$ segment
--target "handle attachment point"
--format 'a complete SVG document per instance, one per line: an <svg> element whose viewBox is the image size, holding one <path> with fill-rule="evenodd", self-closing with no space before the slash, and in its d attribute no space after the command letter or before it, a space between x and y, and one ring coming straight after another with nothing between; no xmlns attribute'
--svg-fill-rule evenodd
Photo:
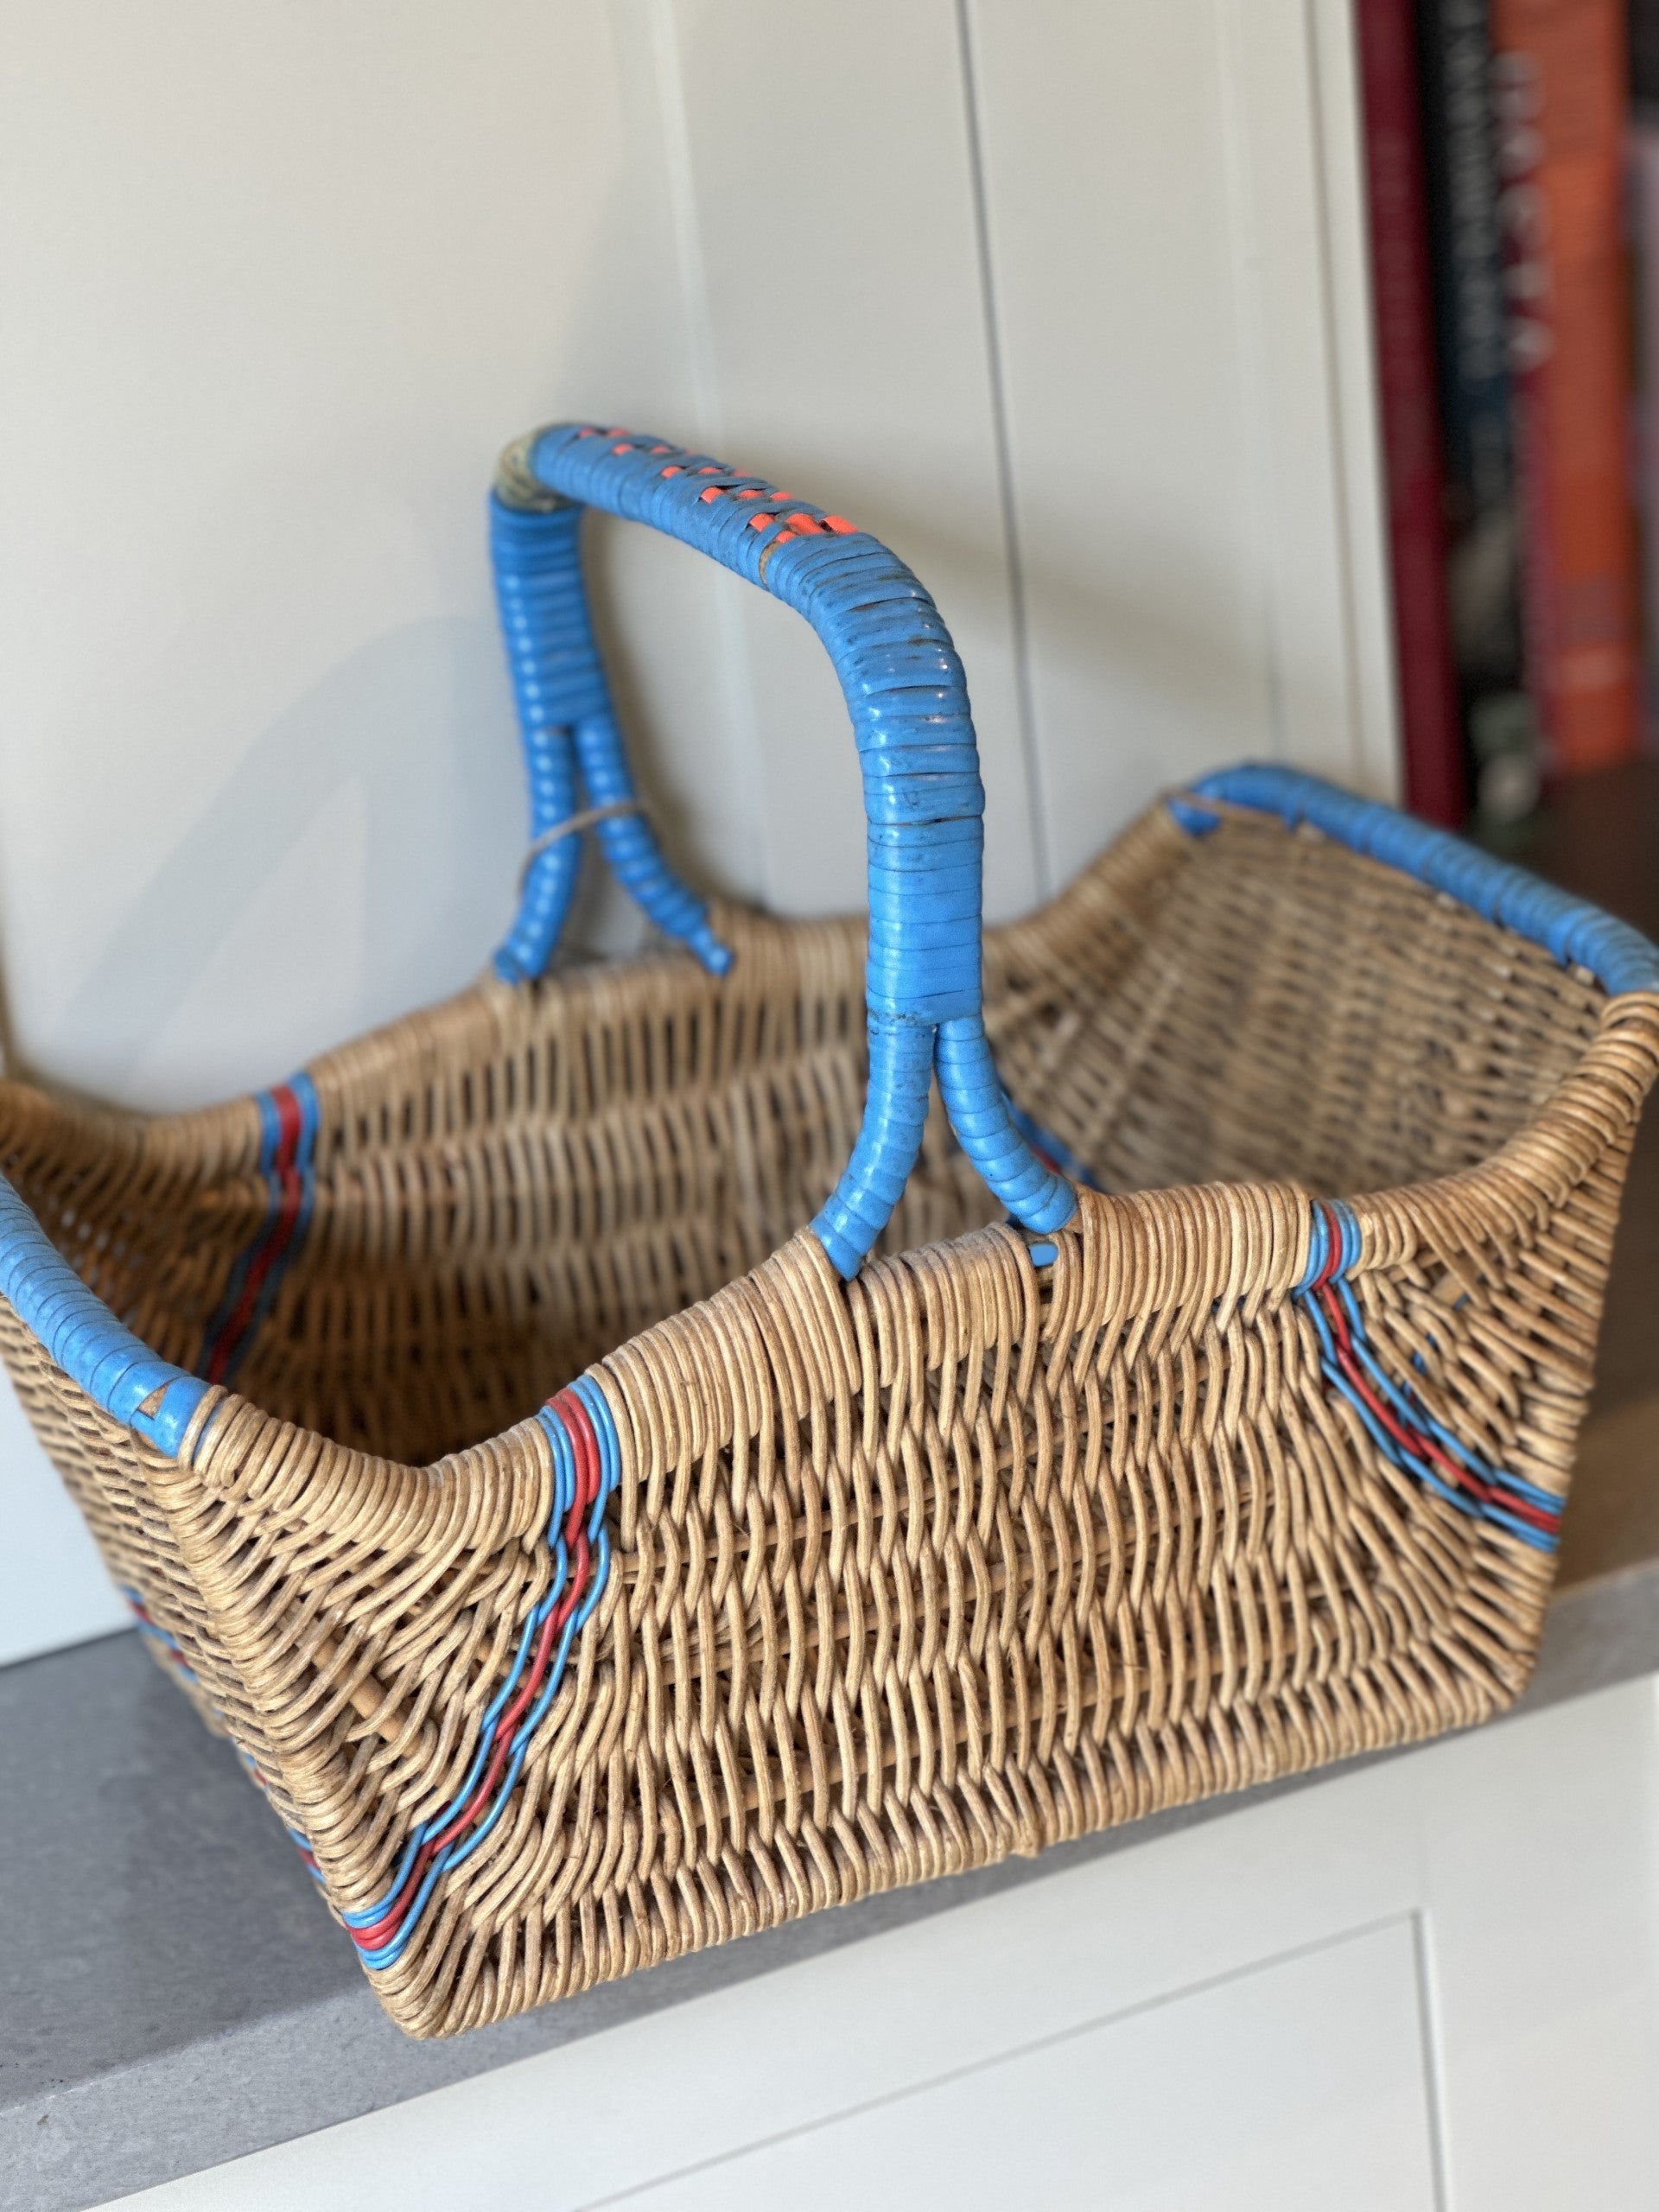
<svg viewBox="0 0 1659 2212"><path fill-rule="evenodd" d="M607 821L645 812L643 803L632 798L582 810L537 835L526 852L520 875L520 892L526 887L533 867L543 853L565 837L580 835Z"/></svg>
<svg viewBox="0 0 1659 2212"><path fill-rule="evenodd" d="M550 426L544 426L512 441L499 454L493 486L494 498L504 506L518 513L549 514L575 504L545 484L535 474L531 463L532 453Z"/></svg>

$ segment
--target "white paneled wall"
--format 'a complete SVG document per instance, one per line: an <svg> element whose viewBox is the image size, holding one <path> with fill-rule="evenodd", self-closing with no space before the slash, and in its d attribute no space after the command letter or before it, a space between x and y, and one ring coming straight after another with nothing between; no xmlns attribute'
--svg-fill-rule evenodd
<svg viewBox="0 0 1659 2212"><path fill-rule="evenodd" d="M1342 0L306 0L253 10L200 0L13 0L0 82L0 268L9 327L1 385L0 944L13 1057L44 1075L141 1106L176 1106L274 1080L314 1051L470 979L506 922L524 833L519 775L483 558L482 497L496 449L536 421L593 414L706 446L849 514L892 542L935 590L966 658L985 757L989 911L1007 916L1058 888L1162 784L1243 753L1281 756L1387 791L1394 764L1350 50ZM802 625L683 550L613 529L595 532L592 569L643 779L677 855L706 880L795 912L854 906L862 889L857 774L832 680ZM0 1656L41 1647L117 1618L41 1465L22 1441L5 1449L11 1542L0 1554ZM601 893L583 910L588 942L625 943L632 920Z"/></svg>
<svg viewBox="0 0 1659 2212"><path fill-rule="evenodd" d="M671 16L707 355L710 442L786 486L808 491L892 543L933 591L965 657L983 749L988 796L988 888L994 912L1020 912L1039 899L997 448L995 408L957 18L950 0L829 0L771 9L750 0L681 0ZM861 901L862 807L844 708L821 646L796 616L741 585L733 594L760 769L761 832L768 899L795 911L842 911Z"/></svg>

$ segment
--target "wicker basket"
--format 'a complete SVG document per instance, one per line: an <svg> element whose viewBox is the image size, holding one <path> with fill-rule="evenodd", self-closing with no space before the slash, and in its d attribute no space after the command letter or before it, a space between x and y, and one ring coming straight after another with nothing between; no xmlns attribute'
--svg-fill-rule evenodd
<svg viewBox="0 0 1659 2212"><path fill-rule="evenodd" d="M853 525L665 443L587 426L549 431L509 451L491 508L501 604L531 763L536 839L518 921L489 977L456 1000L332 1054L258 1100L153 1120L0 1089L0 1344L23 1401L164 1663L269 1791L399 2024L422 2037L463 2030L734 1935L1338 1757L1479 1720L1516 1696L1538 1643L1630 1141L1659 1055L1659 955L1629 930L1436 833L1287 771L1236 769L1155 809L1048 910L986 937L981 1016L979 780L960 667L931 602L902 564ZM871 822L871 931L705 907L672 877L635 805L583 603L575 534L583 504L655 522L798 607L828 643L852 708ZM587 827L671 938L635 962L546 974Z"/></svg>

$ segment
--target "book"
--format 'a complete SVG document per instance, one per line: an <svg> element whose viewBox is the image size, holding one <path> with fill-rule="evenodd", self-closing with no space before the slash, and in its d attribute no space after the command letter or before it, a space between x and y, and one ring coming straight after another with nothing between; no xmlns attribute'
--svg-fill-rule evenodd
<svg viewBox="0 0 1659 2212"><path fill-rule="evenodd" d="M1630 302L1624 219L1624 158L1628 65L1624 0L1492 0L1493 78L1522 523L1522 612L1526 663L1549 770L1567 774L1631 758L1637 741L1637 563L1629 463Z"/></svg>
<svg viewBox="0 0 1659 2212"><path fill-rule="evenodd" d="M1635 101L1627 147L1636 339L1634 352L1633 465L1640 553L1639 601L1642 655L1639 716L1642 741L1649 753L1659 751L1659 106L1643 103L1643 46L1633 42L1632 71ZM1653 8L1655 48L1659 49L1659 0ZM1659 50L1651 56L1653 84L1659 90ZM1641 16L1633 10L1630 27L1637 33Z"/></svg>
<svg viewBox="0 0 1659 2212"><path fill-rule="evenodd" d="M1446 581L1452 650L1474 816L1483 825L1499 826L1524 819L1536 803L1540 784L1536 716L1525 683L1520 598L1520 520L1512 441L1512 402L1492 96L1492 60L1488 0L1417 0L1417 26L1424 161L1442 441Z"/></svg>
<svg viewBox="0 0 1659 2212"><path fill-rule="evenodd" d="M1630 0L1628 19L1631 119L1626 144L1635 331L1633 428L1634 491L1638 519L1640 631L1642 644L1640 730L1645 749L1659 754L1659 0Z"/></svg>
<svg viewBox="0 0 1659 2212"><path fill-rule="evenodd" d="M1627 15L1630 91L1633 106L1639 111L1659 109L1659 0L1629 0Z"/></svg>
<svg viewBox="0 0 1659 2212"><path fill-rule="evenodd" d="M1358 0L1356 15L1377 384L1406 804L1414 813L1437 823L1459 827L1467 814L1467 786L1448 624L1442 513L1442 466L1414 0Z"/></svg>

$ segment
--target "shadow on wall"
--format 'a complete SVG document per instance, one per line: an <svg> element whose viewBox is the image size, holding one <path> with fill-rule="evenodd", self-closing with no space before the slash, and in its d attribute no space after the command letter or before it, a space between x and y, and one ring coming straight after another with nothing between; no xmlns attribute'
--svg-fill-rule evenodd
<svg viewBox="0 0 1659 2212"><path fill-rule="evenodd" d="M1260 625L1266 617L1213 555L1144 528L1077 563L1060 557L1080 525L1071 512L1050 516L1031 534L1042 552L1024 571L1033 691L1035 773L1007 759L1027 742L1019 728L979 715L988 800L987 911L998 920L1031 903L997 902L997 843L1027 836L1023 811L996 803L1018 777L1042 799L1056 893L1161 791L1219 765L1283 752ZM800 616L677 545L671 559L707 570L711 592L753 603L740 630L751 698L732 709L753 715L766 847L758 872L779 912L805 914L860 910L864 904L862 810L855 749L830 661ZM734 832L744 809L730 784L708 788L713 741L696 742L690 688L664 686L657 657L629 651L653 612L640 602L639 581L592 549L615 548L635 526L601 519L590 531L589 571L599 629L636 772L677 861L692 879L741 897L749 890L720 831ZM982 659L984 640L1007 638L1008 578L1001 545L942 531L924 505L896 503L892 486L859 463L778 466L774 452L757 460L739 436L715 450L735 467L772 471L865 524L906 559L935 596L963 652L971 699L997 693ZM1324 678L1331 727L1346 727L1348 707L1325 671L1300 672L1304 698Z"/></svg>
<svg viewBox="0 0 1659 2212"><path fill-rule="evenodd" d="M84 1088L156 1107L178 1107L275 1080L332 1043L465 986L482 969L512 914L525 838L523 772L494 619L436 617L388 633L347 658L256 739L171 849L62 1011L60 1033L96 1042L78 1069ZM1046 683L1090 723L1089 743L1038 739L1039 788L1065 804L1055 855L1062 884L1158 789L1224 759L1274 748L1257 661L1223 623L1183 625L1154 586L1107 600L1046 561L1031 579ZM708 739L687 748L676 702L646 677L628 639L648 620L603 556L589 560L599 622L639 783L674 859L705 887L744 895L703 821L709 798L684 770L709 763ZM794 716L790 697L755 701L775 776L811 800L798 829L820 839L834 817L836 876L848 884L847 908L862 905L856 764L826 662L820 710ZM995 589L989 562L899 516L881 523L924 576L938 575L946 608ZM570 941L615 952L640 941L639 922L591 855ZM214 1033L193 1041L190 1015L196 987L219 957L245 963L245 990L213 993ZM1206 594L1189 567L1184 598L1200 604ZM787 885L789 868L772 852L765 874ZM1166 545L1148 559L1148 574L1168 567ZM715 791L713 815L725 814L731 799ZM720 576L715 589L752 588ZM226 995L247 1012L226 1017Z"/></svg>
<svg viewBox="0 0 1659 2212"><path fill-rule="evenodd" d="M979 732L988 789L997 791L996 750L1033 750L1021 770L1042 816L1037 839L1048 861L1049 893L1058 893L1160 791L1205 771L1249 757L1285 757L1278 690L1294 690L1306 715L1335 731L1353 725L1341 669L1310 660L1305 639L1267 634L1267 593L1251 589L1213 547L1145 524L1113 526L1109 484L1073 483L1058 503L1034 493L1021 501L1019 562L1032 727L1025 732L981 714ZM1002 543L942 529L924 500L897 501L892 483L855 453L838 461L790 459L787 440L774 433L760 457L741 448L722 458L778 475L870 528L906 560L931 592L963 652L970 699L982 697L975 639L1005 636L1009 578ZM795 760L774 809L789 836L822 838L824 717L809 715L791 723L790 698L763 681L756 706L770 756L781 742L812 747L810 758ZM988 906L996 915L995 842L1019 828L1001 820L994 798L987 822ZM773 879L792 880L772 855Z"/></svg>
<svg viewBox="0 0 1659 2212"><path fill-rule="evenodd" d="M94 1044L77 1054L77 1089L156 1110L177 1110L275 1081L331 1046L466 987L481 973L512 920L527 838L524 771L493 612L477 618L436 617L386 634L348 658L255 740L181 834L62 1010L59 1033ZM642 611L611 616L602 563L591 563L598 616L640 791L677 864L688 864L673 728L653 728L628 640ZM643 920L590 849L566 941L582 950L628 950L643 939ZM217 962L243 960L243 988L201 991ZM8 1071L41 1079L16 1050L0 1002L0 1042ZM692 878L709 883L710 869L688 866Z"/></svg>
<svg viewBox="0 0 1659 2212"><path fill-rule="evenodd" d="M330 1045L465 986L482 969L512 914L526 833L523 773L499 634L487 603L480 531L477 615L435 617L389 632L351 655L258 735L179 837L53 1023L86 1090L157 1108L181 1107L274 1081ZM720 624L715 594L752 591L681 547L672 557L708 572L708 585L666 611L685 628L683 654L646 645L655 615L618 553L622 524L589 532L595 613L639 785L674 861L700 885L743 897L768 884L784 912L861 907L863 869L855 758L827 662L795 614L768 607L767 618L802 631L801 649L734 671L709 633ZM1215 563L1163 538L1077 563L1060 557L1081 526L1078 506L1048 514L1034 501L1021 538L1036 717L1036 771L1058 890L1161 787L1228 759L1278 750L1255 609ZM965 639L973 692L973 632L992 632L1008 588L1004 549L943 531L921 503L895 507L892 486L855 454L797 467L769 437L765 456L747 452L740 431L726 458L775 471L868 524L909 560ZM611 952L639 942L638 918L591 860L569 938ZM745 791L732 724L748 714L760 736L754 768L772 798ZM569 395L595 381L566 368L549 376L549 391ZM232 961L233 988L202 988L213 964ZM992 810L987 843L1023 832ZM987 750L1024 741L1010 729L984 732ZM645 427L694 439L689 422L651 421ZM741 838L766 847L759 868L735 850Z"/></svg>
<svg viewBox="0 0 1659 2212"><path fill-rule="evenodd" d="M343 662L253 741L169 852L62 1012L62 1032L98 1044L88 1087L157 1104L194 1103L226 1089L227 1058L250 1088L270 1083L340 1038L315 1034L317 1003L368 1007L370 1023L467 984L480 969L509 918L524 843L522 784L493 620L435 617L380 638ZM276 940L248 978L249 1015L245 1037L214 1036L194 1063L187 1038L171 1033L213 957L246 937L250 921ZM365 818L355 866L284 871L284 861L319 829L356 814ZM168 1034L164 1084L144 1079L155 1039ZM336 963L338 989L317 963Z"/></svg>

